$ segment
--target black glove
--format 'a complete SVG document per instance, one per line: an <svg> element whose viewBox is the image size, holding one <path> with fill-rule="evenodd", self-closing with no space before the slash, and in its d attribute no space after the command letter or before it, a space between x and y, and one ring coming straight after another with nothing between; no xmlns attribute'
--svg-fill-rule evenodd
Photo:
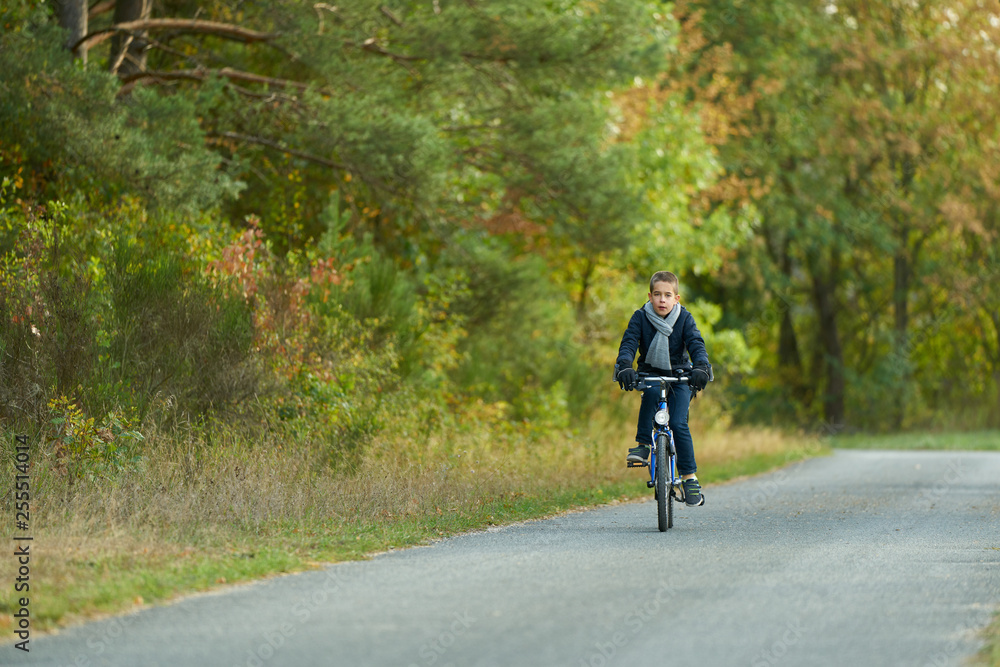
<svg viewBox="0 0 1000 667"><path fill-rule="evenodd" d="M710 379L710 367L706 366L695 366L690 373L688 384L697 392L704 390Z"/></svg>
<svg viewBox="0 0 1000 667"><path fill-rule="evenodd" d="M631 391L635 389L638 381L638 373L632 368L627 368L620 371L617 376L617 379L621 388L626 391Z"/></svg>

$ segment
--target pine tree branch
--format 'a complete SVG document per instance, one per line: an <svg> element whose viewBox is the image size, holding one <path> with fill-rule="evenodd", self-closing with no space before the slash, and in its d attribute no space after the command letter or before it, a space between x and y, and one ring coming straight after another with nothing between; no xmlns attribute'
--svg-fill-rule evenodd
<svg viewBox="0 0 1000 667"><path fill-rule="evenodd" d="M345 45L356 47L369 52L388 57L398 62L403 63L426 60L425 56L408 56L391 52L378 45L374 37L370 37L359 44L352 40L345 40Z"/></svg>
<svg viewBox="0 0 1000 667"><path fill-rule="evenodd" d="M262 137L232 132L212 132L205 136L210 139L225 139L259 145L306 160L325 167L358 174L358 170L346 164L341 163L310 153L291 148L282 142ZM399 193L400 189L394 189L382 179L369 175L363 179L370 187L389 193Z"/></svg>
<svg viewBox="0 0 1000 667"><path fill-rule="evenodd" d="M247 98L268 101L279 101L286 102L295 107L300 108L302 107L301 101L296 97L285 94L272 91L264 92L260 92L249 89L231 82L228 82L228 88ZM135 86L139 84L157 85L169 83L165 80L152 77L145 79L140 79L124 85L119 90L116 94L116 97L122 97L128 95ZM176 80L180 80L179 76Z"/></svg>
<svg viewBox="0 0 1000 667"><path fill-rule="evenodd" d="M154 48L161 52L176 56L179 59L192 63L199 68L205 67L200 60L191 54L172 47L165 43L146 35L144 39L150 48Z"/></svg>
<svg viewBox="0 0 1000 667"><path fill-rule="evenodd" d="M226 139L259 145L274 149L327 167L343 170L349 170L347 166L319 156L294 149L280 142L267 138L233 132L210 133L207 137Z"/></svg>
<svg viewBox="0 0 1000 667"><path fill-rule="evenodd" d="M408 56L391 52L385 49L376 43L376 39L372 37L365 40L360 44L351 40L344 40L346 45L358 48L364 51L389 58L407 70L413 77L418 78L420 74L409 63L425 60L424 56Z"/></svg>
<svg viewBox="0 0 1000 667"><path fill-rule="evenodd" d="M203 81L214 75L226 78L232 81L238 81L246 83L255 83L274 87L293 88L304 90L308 88L308 84L290 80L269 77L225 67L220 69L207 69L203 68L180 70L159 71L153 70L139 72L122 78L122 84L130 84L145 79L152 79L156 81L188 80Z"/></svg>
<svg viewBox="0 0 1000 667"><path fill-rule="evenodd" d="M134 35L129 34L126 39L110 69L110 71L113 75L117 75L118 71L128 52L128 50L134 40Z"/></svg>
<svg viewBox="0 0 1000 667"><path fill-rule="evenodd" d="M383 5L380 7L380 11L394 23L398 26L403 27L403 23L387 6Z"/></svg>
<svg viewBox="0 0 1000 667"><path fill-rule="evenodd" d="M190 33L207 34L249 43L273 41L278 35L274 33L265 33L244 28L236 25L212 21L165 18L167 19L144 19L117 24L107 29L91 33L85 36L72 47L74 50L82 47L88 49L120 32L156 31L171 30Z"/></svg>
<svg viewBox="0 0 1000 667"><path fill-rule="evenodd" d="M95 17L113 10L115 6L115 0L101 0L93 5L88 9L88 19L94 19Z"/></svg>

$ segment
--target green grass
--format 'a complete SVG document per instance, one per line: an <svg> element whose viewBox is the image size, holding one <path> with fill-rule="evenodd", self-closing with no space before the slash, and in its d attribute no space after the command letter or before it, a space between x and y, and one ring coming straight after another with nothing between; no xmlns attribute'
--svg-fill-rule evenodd
<svg viewBox="0 0 1000 667"><path fill-rule="evenodd" d="M273 447L248 447L235 443L208 451L201 445L153 449L145 473L132 481L125 477L112 486L80 486L71 500L49 504L32 548L40 555L33 563L33 630L44 631L226 585L315 568L327 563L363 559L383 551L425 544L444 537L524 520L547 517L568 510L650 497L642 471L625 470L620 458L630 443L618 434L597 431L590 438L593 448L539 449L530 441L454 440L419 464L384 460L350 478L315 476L305 454ZM822 441L763 429L729 430L698 434L699 477L708 485L763 472L830 451L829 447L1000 449L1000 432L833 437ZM981 664L1000 667L1000 619L989 630ZM0 633L9 633L14 602L10 594L0 597ZM0 580L11 581L11 558L0 560ZM38 469L37 480L58 487L59 479ZM178 469L179 464L196 459L197 468Z"/></svg>
<svg viewBox="0 0 1000 667"><path fill-rule="evenodd" d="M958 432L932 433L920 431L916 432L885 435L857 434L832 436L825 443L834 448L869 449L947 450L977 450L1000 451L1000 431L995 430L962 433Z"/></svg>
<svg viewBox="0 0 1000 667"><path fill-rule="evenodd" d="M1000 612L994 618L992 624L985 629L981 634L986 643L983 648L970 664L980 667L1000 667Z"/></svg>
<svg viewBox="0 0 1000 667"><path fill-rule="evenodd" d="M149 478L163 481L135 486L122 482L117 490L87 488L64 512L50 509L33 545L39 555L31 577L40 584L32 599L34 631L44 631L230 584L314 568L326 563L367 558L374 553L428 543L443 537L524 520L546 517L568 510L645 498L650 494L641 471L626 471L620 460L626 446L597 437L606 449L595 467L568 461L562 470L551 460L505 458L502 478L485 477L463 465L438 478L435 465L424 465L426 479L410 478L409 485L387 488L382 477L307 482L290 476L286 484L267 488L270 472L258 477L246 453L239 456L241 476L249 472L251 478L227 477L228 459L200 473L215 478L211 485L194 483L184 490L170 488L171 480L152 470ZM814 440L759 430L713 434L704 438L699 456L701 480L709 484L769 470L823 452ZM255 489L254 497L273 504L250 507L232 520L219 515L220 505L240 500L232 494L245 485ZM0 634L10 629L14 599L0 595ZM333 505L322 505L322 500L353 483L354 487ZM0 560L0 580L11 580L10 559ZM163 485L166 495L151 495L150 487ZM284 503L292 496L299 499L297 508ZM280 518L253 519L254 512Z"/></svg>
<svg viewBox="0 0 1000 667"><path fill-rule="evenodd" d="M118 536L86 545L81 557L65 556L57 566L46 567L43 558L32 574L39 583L40 594L33 598L33 630L44 631L143 605L164 602L180 595L209 590L224 585L310 569L325 563L362 559L386 550L424 544L439 538L497 525L548 516L567 510L629 500L649 494L639 478L631 481L555 491L538 495L513 494L474 505L447 508L435 513L412 516L387 516L378 521L302 521L295 523L268 522L251 530L234 525L222 534L194 536L187 547L181 540L156 544L139 536ZM9 627L14 601L0 601L0 628ZM58 555L73 551L65 537L56 537L48 542L58 544ZM43 533L35 538L44 557L46 537Z"/></svg>
<svg viewBox="0 0 1000 667"><path fill-rule="evenodd" d="M700 480L708 483L721 482L741 477L760 474L809 457L826 455L830 454L830 449L823 447L804 447L784 452L760 453L751 454L742 459L722 462L705 466L698 474Z"/></svg>

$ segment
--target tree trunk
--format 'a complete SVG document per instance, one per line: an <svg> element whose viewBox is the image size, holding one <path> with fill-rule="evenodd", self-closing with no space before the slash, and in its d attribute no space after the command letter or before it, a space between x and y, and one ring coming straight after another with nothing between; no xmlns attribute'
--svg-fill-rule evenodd
<svg viewBox="0 0 1000 667"><path fill-rule="evenodd" d="M844 372L843 352L836 320L836 290L839 262L834 252L830 270L827 275L821 275L821 270L815 270L812 277L813 289L813 297L818 319L818 335L826 384L823 399L824 417L829 428L834 431L839 431L845 424L845 392L846 384Z"/></svg>
<svg viewBox="0 0 1000 667"><path fill-rule="evenodd" d="M792 304L782 291L787 291L789 285L793 284L794 263L790 250L792 242L789 235L780 235L772 232L765 220L761 226L767 253L782 275L783 280L780 286L771 286L770 293L779 311L779 331L777 357L779 379L785 385L794 388L795 397L807 405L811 404L814 394L804 371L791 311ZM788 159L780 172L783 190L793 202L797 197L789 177L796 167L795 157Z"/></svg>
<svg viewBox="0 0 1000 667"><path fill-rule="evenodd" d="M778 363L787 374L793 375L797 386L801 383L802 364L799 348L791 314L791 303L779 294L778 297L783 304L779 330ZM786 239L781 249L780 268L787 284L791 284L793 269L793 265L790 250L790 241Z"/></svg>
<svg viewBox="0 0 1000 667"><path fill-rule="evenodd" d="M908 300L910 277L910 263L906 248L900 248L894 258L894 281L893 292L894 314L894 326L897 338L902 339L908 330Z"/></svg>
<svg viewBox="0 0 1000 667"><path fill-rule="evenodd" d="M88 31L88 9L87 0L55 0L54 4L58 22L60 26L68 31L66 47L70 49L76 44L81 41ZM87 46L80 46L73 53L74 58L81 59L85 65L87 61Z"/></svg>
<svg viewBox="0 0 1000 667"><path fill-rule="evenodd" d="M142 30L129 33L117 33L112 37L111 54L109 60L109 70L123 79L146 69L146 39L147 31ZM113 22L116 25L149 18L151 10L151 0L116 0Z"/></svg>
<svg viewBox="0 0 1000 667"><path fill-rule="evenodd" d="M589 295L590 282L596 265L592 258L588 258L581 277L579 297L577 304L577 316L579 323L585 319L586 315L587 300Z"/></svg>
<svg viewBox="0 0 1000 667"><path fill-rule="evenodd" d="M894 329L893 341L896 348L895 353L903 363L906 370L901 381L906 382L909 377L910 350L908 336L908 298L910 287L910 262L907 253L906 245L898 250L894 260L894 283L893 287ZM900 386L899 390L894 392L891 419L891 425L894 430L901 430L904 418L907 392ZM900 239L904 244L906 239Z"/></svg>
<svg viewBox="0 0 1000 667"><path fill-rule="evenodd" d="M891 421L892 429L899 431L902 427L905 414L908 391L906 385L910 380L910 342L908 336L909 317L908 300L916 260L917 249L911 247L911 239L912 225L906 213L896 212L895 235L898 246L894 257L893 276L894 341L896 355L903 363L902 385L893 393ZM898 188L900 194L905 200L910 195L916 172L916 164L912 158L904 155L898 159L894 157L891 162L899 168Z"/></svg>
<svg viewBox="0 0 1000 667"><path fill-rule="evenodd" d="M787 375L789 380L793 380L798 387L802 382L802 367L801 358L790 310L786 303L786 308L782 313L779 326L778 359L779 366L783 369L783 373Z"/></svg>

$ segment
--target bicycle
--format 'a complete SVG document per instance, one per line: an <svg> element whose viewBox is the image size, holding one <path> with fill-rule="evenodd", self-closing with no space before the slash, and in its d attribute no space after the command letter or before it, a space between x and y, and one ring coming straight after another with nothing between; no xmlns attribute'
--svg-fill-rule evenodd
<svg viewBox="0 0 1000 667"><path fill-rule="evenodd" d="M651 448L649 461L640 463L628 461L626 467L650 467L650 479L647 483L647 488L653 488L657 504L658 528L661 533L673 526L673 499L683 503L685 499L682 481L676 470L676 452L673 435L669 427L669 410L667 400L669 385L673 383L688 383L688 377L683 375L675 376L661 376L646 374L639 374L636 389L640 391L659 385L660 389L660 399L653 419L652 440L654 444Z"/></svg>

